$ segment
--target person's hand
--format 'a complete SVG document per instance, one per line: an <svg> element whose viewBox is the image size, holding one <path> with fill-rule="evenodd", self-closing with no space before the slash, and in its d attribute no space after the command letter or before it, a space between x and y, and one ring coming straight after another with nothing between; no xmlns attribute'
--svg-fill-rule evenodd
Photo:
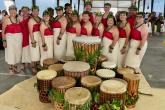
<svg viewBox="0 0 165 110"><path fill-rule="evenodd" d="M109 52L112 53L113 49L111 48L109 48Z"/></svg>
<svg viewBox="0 0 165 110"><path fill-rule="evenodd" d="M3 47L6 48L7 48L7 43L5 42L3 42Z"/></svg>
<svg viewBox="0 0 165 110"><path fill-rule="evenodd" d="M46 51L48 50L46 45L44 48L43 46L43 50Z"/></svg>
<svg viewBox="0 0 165 110"><path fill-rule="evenodd" d="M140 50L137 49L136 51L136 55L139 55L140 54Z"/></svg>
<svg viewBox="0 0 165 110"><path fill-rule="evenodd" d="M123 48L120 50L121 54L125 54L126 50L127 49Z"/></svg>
<svg viewBox="0 0 165 110"><path fill-rule="evenodd" d="M60 44L60 40L58 38L56 42L57 44L58 46Z"/></svg>
<svg viewBox="0 0 165 110"><path fill-rule="evenodd" d="M35 40L31 42L33 48L36 48L36 41Z"/></svg>

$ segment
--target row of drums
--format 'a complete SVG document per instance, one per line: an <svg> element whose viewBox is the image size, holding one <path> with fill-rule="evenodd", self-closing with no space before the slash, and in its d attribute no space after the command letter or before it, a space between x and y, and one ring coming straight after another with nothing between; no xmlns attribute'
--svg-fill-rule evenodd
<svg viewBox="0 0 165 110"><path fill-rule="evenodd" d="M39 71L37 74L37 82L39 94L39 98L41 102L46 103L48 103L53 102L54 104L55 110L90 110L92 102L91 103L92 99L91 93L95 91L99 92L100 94L100 103L104 103L107 101L111 101L114 99L118 99L122 101L123 102L121 108L123 108L125 104L125 97L126 93L128 93L133 96L137 95L138 93L139 79L138 75L134 74L134 70L126 68L117 69L117 72L114 72L111 67L111 69L106 68L97 70L96 72L96 76L92 75L89 75L90 67L89 63L78 61L70 61L64 64L54 64L48 67L48 69L46 70ZM77 88L77 82L81 82L80 83ZM80 79L80 81L77 80ZM60 101L58 100L61 99Z"/></svg>

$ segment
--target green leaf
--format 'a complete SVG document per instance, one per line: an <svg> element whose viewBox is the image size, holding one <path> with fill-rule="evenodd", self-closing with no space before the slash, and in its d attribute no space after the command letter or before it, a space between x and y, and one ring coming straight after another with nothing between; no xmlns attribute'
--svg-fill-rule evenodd
<svg viewBox="0 0 165 110"><path fill-rule="evenodd" d="M52 89L48 91L48 96L51 101L57 101L59 103L64 103L64 94L59 92L60 91L54 90L56 89Z"/></svg>

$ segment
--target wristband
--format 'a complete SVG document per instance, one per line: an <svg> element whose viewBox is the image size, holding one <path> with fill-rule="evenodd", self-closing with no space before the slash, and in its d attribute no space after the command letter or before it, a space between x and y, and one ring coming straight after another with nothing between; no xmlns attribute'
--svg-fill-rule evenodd
<svg viewBox="0 0 165 110"><path fill-rule="evenodd" d="M44 44L42 46L43 48L47 46L48 45Z"/></svg>
<svg viewBox="0 0 165 110"><path fill-rule="evenodd" d="M37 42L35 41L33 42L31 42L31 44L35 44Z"/></svg>
<svg viewBox="0 0 165 110"><path fill-rule="evenodd" d="M123 49L127 48L125 47L124 45Z"/></svg>
<svg viewBox="0 0 165 110"><path fill-rule="evenodd" d="M138 46L137 50L141 50L140 46L139 48Z"/></svg>
<svg viewBox="0 0 165 110"><path fill-rule="evenodd" d="M2 39L2 42L6 42L5 38L3 41Z"/></svg>
<svg viewBox="0 0 165 110"><path fill-rule="evenodd" d="M61 37L58 37L58 40L61 40Z"/></svg>
<svg viewBox="0 0 165 110"><path fill-rule="evenodd" d="M110 44L110 47L109 45L110 49L114 49Z"/></svg>

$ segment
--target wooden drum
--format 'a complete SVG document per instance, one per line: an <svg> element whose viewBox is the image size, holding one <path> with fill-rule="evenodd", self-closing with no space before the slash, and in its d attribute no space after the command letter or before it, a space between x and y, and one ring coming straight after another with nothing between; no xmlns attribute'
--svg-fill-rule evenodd
<svg viewBox="0 0 165 110"><path fill-rule="evenodd" d="M126 80L128 84L127 93L127 98L136 99L131 101L134 103L127 103L127 100L131 100L129 99L126 100L126 105L129 106L133 105L133 107L134 107L138 98L138 90L140 79L140 77L136 74L125 74L124 76L124 80Z"/></svg>
<svg viewBox="0 0 165 110"><path fill-rule="evenodd" d="M114 62L106 61L102 63L101 66L106 69L115 70L116 68L116 64Z"/></svg>
<svg viewBox="0 0 165 110"><path fill-rule="evenodd" d="M57 76L62 76L63 74L63 64L52 64L54 65L50 65L48 68L49 70L53 70L57 72Z"/></svg>
<svg viewBox="0 0 165 110"><path fill-rule="evenodd" d="M57 77L52 80L52 88L58 92L64 94L65 94L66 90L75 86L76 82L76 80L74 78L66 76L59 76L61 77ZM60 100L55 99L54 102L54 104L55 110L64 110L64 99L58 99ZM56 94L54 95L58 97L58 94L53 93Z"/></svg>
<svg viewBox="0 0 165 110"><path fill-rule="evenodd" d="M98 51L100 51L101 41L101 39L96 37L75 37L73 40L74 52L76 59L76 60L80 61L84 61L89 62L89 60L91 56L95 56ZM95 72L96 70L98 58L95 58L94 60L94 64L89 65L91 66L91 71ZM81 56L82 58L79 57Z"/></svg>
<svg viewBox="0 0 165 110"><path fill-rule="evenodd" d="M106 101L110 101L110 102L114 99L116 99L122 101L121 109L122 107L123 109L125 102L125 97L127 89L127 82L125 80L114 78L114 79L103 81L100 87L100 99L101 103L105 103Z"/></svg>
<svg viewBox="0 0 165 110"><path fill-rule="evenodd" d="M97 77L98 75L101 79L105 80L109 79L114 78L116 74L113 70L105 69L100 69L96 71Z"/></svg>
<svg viewBox="0 0 165 110"><path fill-rule="evenodd" d="M81 81L81 85L86 88L90 90L91 92L96 91L100 90L99 89L99 85L100 86L102 80L98 77L96 76L86 76L82 78Z"/></svg>
<svg viewBox="0 0 165 110"><path fill-rule="evenodd" d="M90 65L88 63L79 61L72 61L65 63L63 67L64 71L64 75L67 76L69 76L77 78L83 77L88 75L90 69Z"/></svg>
<svg viewBox="0 0 165 110"><path fill-rule="evenodd" d="M123 75L128 74L134 74L135 73L133 69L129 68L118 68L117 71L117 75L115 75L119 78L122 78L123 80Z"/></svg>
<svg viewBox="0 0 165 110"><path fill-rule="evenodd" d="M65 94L65 105L64 103L65 110L90 110L91 104L91 94L89 90L85 88L79 87L75 87L68 89Z"/></svg>
<svg viewBox="0 0 165 110"><path fill-rule="evenodd" d="M43 65L44 69L48 69L49 66L58 62L58 61L52 58L47 58L49 59L46 59L43 61Z"/></svg>
<svg viewBox="0 0 165 110"><path fill-rule="evenodd" d="M53 88L52 87L51 83L52 79L56 77L57 75L56 71L50 70L43 70L37 73L37 83L39 94L39 98L41 102L45 103L49 103L50 101L48 98L48 94L47 94L49 89Z"/></svg>

